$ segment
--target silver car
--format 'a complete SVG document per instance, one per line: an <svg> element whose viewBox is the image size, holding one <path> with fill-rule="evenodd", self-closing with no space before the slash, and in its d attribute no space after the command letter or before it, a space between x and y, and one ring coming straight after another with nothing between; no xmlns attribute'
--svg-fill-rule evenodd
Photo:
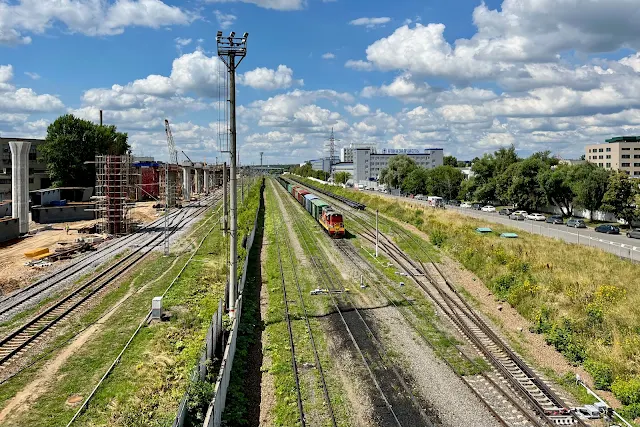
<svg viewBox="0 0 640 427"><path fill-rule="evenodd" d="M640 239L640 228L631 228L626 234L627 237L632 238Z"/></svg>

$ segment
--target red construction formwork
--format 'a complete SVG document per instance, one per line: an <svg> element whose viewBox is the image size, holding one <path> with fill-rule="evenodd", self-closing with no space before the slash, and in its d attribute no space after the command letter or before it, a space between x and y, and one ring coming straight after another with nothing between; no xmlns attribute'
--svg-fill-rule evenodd
<svg viewBox="0 0 640 427"><path fill-rule="evenodd" d="M141 178L141 188L142 190L140 196L140 200L156 200L159 198L160 186L160 168L151 166L145 166L140 168Z"/></svg>

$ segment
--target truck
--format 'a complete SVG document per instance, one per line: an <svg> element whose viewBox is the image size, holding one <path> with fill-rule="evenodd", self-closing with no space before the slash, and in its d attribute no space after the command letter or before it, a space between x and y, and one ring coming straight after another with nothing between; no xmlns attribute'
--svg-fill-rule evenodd
<svg viewBox="0 0 640 427"><path fill-rule="evenodd" d="M442 197L434 196L428 196L427 199L427 204L432 207L436 208L440 208L444 207L444 201Z"/></svg>

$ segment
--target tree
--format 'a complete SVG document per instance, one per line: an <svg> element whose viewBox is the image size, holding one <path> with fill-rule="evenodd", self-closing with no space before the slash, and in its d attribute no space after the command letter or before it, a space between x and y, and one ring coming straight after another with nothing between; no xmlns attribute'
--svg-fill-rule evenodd
<svg viewBox="0 0 640 427"><path fill-rule="evenodd" d="M413 170L417 168L415 161L406 155L399 155L393 157L389 162L387 167L381 171L381 181L389 187L394 188L399 188L402 184L404 180L409 174Z"/></svg>
<svg viewBox="0 0 640 427"><path fill-rule="evenodd" d="M346 184L349 179L351 178L351 174L347 172L337 172L334 179L336 183L341 184Z"/></svg>
<svg viewBox="0 0 640 427"><path fill-rule="evenodd" d="M538 181L548 203L556 205L561 210L564 215L569 216L573 215L573 202L575 198L575 193L572 186L573 170L571 166L559 166L555 170L547 169L541 171L538 177Z"/></svg>
<svg viewBox="0 0 640 427"><path fill-rule="evenodd" d="M460 192L462 183L464 179L464 175L458 168L451 166L440 166L427 171L426 191L429 195L433 195L441 197L447 200L456 199Z"/></svg>
<svg viewBox="0 0 640 427"><path fill-rule="evenodd" d="M115 126L102 126L96 125L89 121L80 119L68 114L57 118L47 129L47 136L39 151L43 161L46 165L54 186L91 186L95 184L95 168L93 164L84 164L88 161L94 161L96 155L121 155L126 154L129 148L127 133L118 133Z"/></svg>
<svg viewBox="0 0 640 427"><path fill-rule="evenodd" d="M458 163L458 161L456 157L451 155L447 156L444 156L443 161L443 165L446 166L450 166L457 167Z"/></svg>
<svg viewBox="0 0 640 427"><path fill-rule="evenodd" d="M511 177L511 182L506 191L506 197L511 203L520 208L529 210L535 209L545 201L545 196L538 182L538 174L549 167L538 157L532 156L522 161L511 164L504 173Z"/></svg>
<svg viewBox="0 0 640 427"><path fill-rule="evenodd" d="M629 223L636 217L635 199L639 192L637 182L629 177L626 173L621 172L610 175L608 189L604 195L602 208L606 211L614 214L617 218L622 219Z"/></svg>
<svg viewBox="0 0 640 427"><path fill-rule="evenodd" d="M406 193L415 194L423 194L427 192L426 184L428 177L428 170L422 167L418 167L412 170L404 180L401 185L402 191Z"/></svg>
<svg viewBox="0 0 640 427"><path fill-rule="evenodd" d="M590 211L590 219L593 220L593 213L600 209L602 205L603 198L608 189L609 177L610 173L606 170L598 167L591 163L583 163L573 168L571 180L573 190L575 194L575 203Z"/></svg>

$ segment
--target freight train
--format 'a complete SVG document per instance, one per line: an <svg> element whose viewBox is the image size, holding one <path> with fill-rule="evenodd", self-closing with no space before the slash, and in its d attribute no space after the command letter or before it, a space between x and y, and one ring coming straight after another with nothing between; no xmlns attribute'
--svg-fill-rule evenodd
<svg viewBox="0 0 640 427"><path fill-rule="evenodd" d="M343 218L342 214L338 212L325 201L298 185L294 185L278 176L279 182L307 211L323 228L332 238L340 238L344 237L345 233Z"/></svg>

